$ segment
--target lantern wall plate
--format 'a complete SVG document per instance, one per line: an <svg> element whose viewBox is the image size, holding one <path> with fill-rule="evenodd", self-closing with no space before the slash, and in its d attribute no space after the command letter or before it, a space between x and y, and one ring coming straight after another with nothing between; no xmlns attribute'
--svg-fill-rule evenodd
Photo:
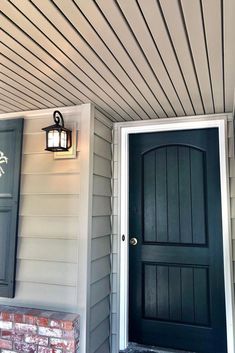
<svg viewBox="0 0 235 353"><path fill-rule="evenodd" d="M72 132L72 146L68 151L60 152L54 152L54 159L73 159L77 158L77 144L78 138L77 123L75 122L68 122L70 123L66 123L66 125Z"/></svg>

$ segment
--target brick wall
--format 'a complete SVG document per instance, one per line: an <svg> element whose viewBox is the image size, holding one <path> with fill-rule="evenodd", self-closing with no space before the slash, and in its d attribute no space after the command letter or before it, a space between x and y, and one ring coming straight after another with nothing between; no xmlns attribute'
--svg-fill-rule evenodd
<svg viewBox="0 0 235 353"><path fill-rule="evenodd" d="M79 353L79 317L77 314L73 314L35 309L4 306L0 306L0 352L3 353Z"/></svg>

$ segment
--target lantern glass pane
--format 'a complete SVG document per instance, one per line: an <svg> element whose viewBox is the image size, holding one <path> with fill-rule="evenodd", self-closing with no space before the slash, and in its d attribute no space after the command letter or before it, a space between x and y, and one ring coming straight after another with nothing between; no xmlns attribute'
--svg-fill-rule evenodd
<svg viewBox="0 0 235 353"><path fill-rule="evenodd" d="M49 130L48 137L48 147L58 147L59 145L59 132L55 130L51 130L50 132Z"/></svg>
<svg viewBox="0 0 235 353"><path fill-rule="evenodd" d="M64 131L62 131L61 134L61 147L66 148L67 146L67 133Z"/></svg>

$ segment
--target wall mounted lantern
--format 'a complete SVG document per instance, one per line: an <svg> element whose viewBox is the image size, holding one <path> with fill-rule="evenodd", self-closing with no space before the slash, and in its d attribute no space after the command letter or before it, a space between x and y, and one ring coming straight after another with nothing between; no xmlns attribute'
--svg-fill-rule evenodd
<svg viewBox="0 0 235 353"><path fill-rule="evenodd" d="M64 127L64 120L62 114L58 111L54 111L53 116L53 117L55 124L44 128L42 130L46 131L46 146L45 150L55 152L64 152L69 150L69 149L72 145L72 131Z"/></svg>

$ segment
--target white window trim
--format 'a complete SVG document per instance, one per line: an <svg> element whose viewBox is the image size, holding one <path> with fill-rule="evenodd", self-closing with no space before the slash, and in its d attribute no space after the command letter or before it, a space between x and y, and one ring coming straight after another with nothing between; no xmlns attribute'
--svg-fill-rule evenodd
<svg viewBox="0 0 235 353"><path fill-rule="evenodd" d="M118 246L118 277L119 281L118 286L118 295L119 301L118 305L119 335L117 351L125 349L128 344L128 262L128 255L129 240L128 227L128 216L129 202L128 198L129 192L128 159L129 151L128 140L129 134L140 133L185 130L189 129L218 128L219 134L220 167L221 187L222 224L223 232L223 245L224 267L225 295L227 334L227 349L229 353L235 353L234 330L234 292L233 287L232 252L231 226L230 211L229 177L228 166L228 146L227 122L233 117L230 115L221 115L211 115L196 117L163 119L144 121L140 121L121 123L116 123L117 132L118 154L118 188L119 192L118 213L118 232L120 240ZM123 233L125 236L125 241L121 241Z"/></svg>

